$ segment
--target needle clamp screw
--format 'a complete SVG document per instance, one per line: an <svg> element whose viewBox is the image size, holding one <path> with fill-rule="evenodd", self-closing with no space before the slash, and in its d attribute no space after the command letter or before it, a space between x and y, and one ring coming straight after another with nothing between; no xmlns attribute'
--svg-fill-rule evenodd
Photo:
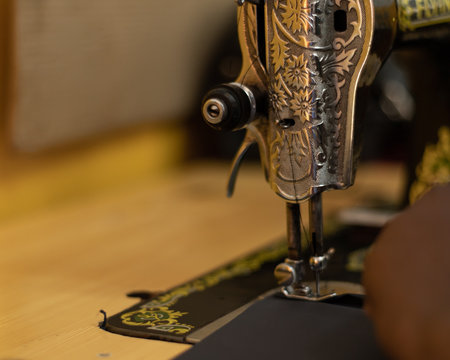
<svg viewBox="0 0 450 360"><path fill-rule="evenodd" d="M238 130L253 120L256 110L256 102L252 92L245 86L235 83L223 84L213 89L206 94L202 104L202 114L204 119L207 124L215 129L226 131Z"/></svg>

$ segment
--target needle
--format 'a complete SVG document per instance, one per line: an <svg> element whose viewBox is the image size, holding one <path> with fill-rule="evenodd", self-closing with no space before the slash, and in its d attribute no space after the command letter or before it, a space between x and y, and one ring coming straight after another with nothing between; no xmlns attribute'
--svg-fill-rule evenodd
<svg viewBox="0 0 450 360"><path fill-rule="evenodd" d="M315 274L315 278L316 282L315 287L316 285L316 296L319 297L320 295L319 285L320 281L320 275L319 271L316 271Z"/></svg>
<svg viewBox="0 0 450 360"><path fill-rule="evenodd" d="M322 197L320 192L319 192L311 197L309 205L310 205L309 210L310 210L309 217L310 227L309 225L314 256L316 257L323 256L323 235L322 212ZM316 287L316 296L320 296L320 269L316 269L315 273Z"/></svg>

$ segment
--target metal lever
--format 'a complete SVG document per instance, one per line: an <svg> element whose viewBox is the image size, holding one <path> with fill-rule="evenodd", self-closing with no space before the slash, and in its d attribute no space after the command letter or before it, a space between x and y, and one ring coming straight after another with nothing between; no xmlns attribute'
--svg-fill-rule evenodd
<svg viewBox="0 0 450 360"><path fill-rule="evenodd" d="M250 133L248 133L244 140L237 152L233 160L231 171L228 182L227 187L227 197L232 197L234 190L237 177L240 166L245 155L251 146L256 143L256 140L252 137Z"/></svg>

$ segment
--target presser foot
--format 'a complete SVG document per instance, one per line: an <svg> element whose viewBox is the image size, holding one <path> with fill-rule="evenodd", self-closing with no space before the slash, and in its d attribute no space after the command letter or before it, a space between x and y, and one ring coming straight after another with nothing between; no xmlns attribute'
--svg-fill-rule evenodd
<svg viewBox="0 0 450 360"><path fill-rule="evenodd" d="M292 286L286 286L281 288L281 292L286 298L310 301L323 301L338 296L348 294L364 295L364 288L359 284L349 282L337 281L321 281L318 293L311 290L315 285L315 282L303 282L302 285Z"/></svg>

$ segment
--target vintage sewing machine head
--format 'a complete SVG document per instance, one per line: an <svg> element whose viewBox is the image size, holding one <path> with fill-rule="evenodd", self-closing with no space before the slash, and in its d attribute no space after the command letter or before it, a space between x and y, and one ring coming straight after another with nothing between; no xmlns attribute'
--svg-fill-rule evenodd
<svg viewBox="0 0 450 360"><path fill-rule="evenodd" d="M242 70L235 82L218 86L206 95L202 107L203 117L209 125L219 130L246 129L246 136L234 160L227 192L232 194L240 162L248 149L255 142L258 146L265 176L273 191L287 202L289 255L287 260L276 268L275 273L286 296L318 300L334 295L334 292L321 294L318 275L325 267L332 250L324 252L322 237L321 192L331 189L345 189L353 184L359 149L364 93L373 80L396 41L413 39L428 34L422 28L432 24L444 24L437 27L448 26L450 8L442 1L422 3L403 0L238 0L238 29L243 62ZM304 268L300 243L300 201L310 201L310 217L309 236L315 252L309 260L310 267L316 274L315 291L302 282Z"/></svg>

